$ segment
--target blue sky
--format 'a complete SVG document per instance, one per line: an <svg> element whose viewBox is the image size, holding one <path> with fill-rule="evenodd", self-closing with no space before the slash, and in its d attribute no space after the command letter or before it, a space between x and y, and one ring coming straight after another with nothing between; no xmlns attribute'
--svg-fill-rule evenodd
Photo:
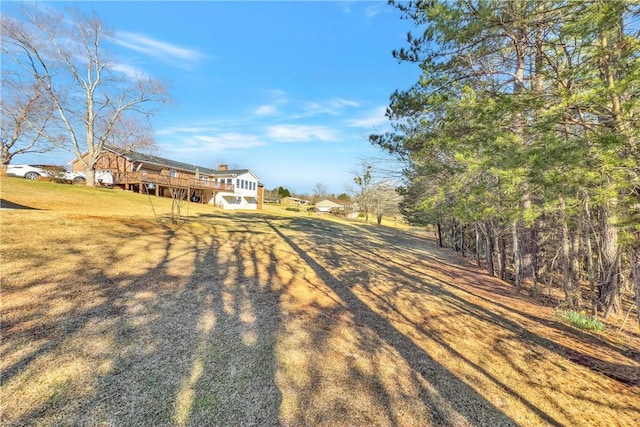
<svg viewBox="0 0 640 427"><path fill-rule="evenodd" d="M94 13L115 32L115 38L104 46L114 52L122 63L164 81L175 103L162 109L151 121L161 156L206 167L215 167L221 163L253 170L268 189L283 185L295 192L308 193L316 183L324 183L332 193L345 191L362 159L383 157L383 153L368 142L367 135L390 128L384 113L393 90L409 88L418 78L419 71L416 65L397 63L390 52L406 45L406 32L412 29L410 21L400 19L400 13L384 1L316 2L297 1L225 2L169 2L148 1L144 2L73 2L73 6L88 14ZM65 163L73 158L68 152L44 156L28 155L16 157L13 163L44 162ZM48 6L62 9L72 3L48 2ZM3 0L3 14L9 8Z"/></svg>

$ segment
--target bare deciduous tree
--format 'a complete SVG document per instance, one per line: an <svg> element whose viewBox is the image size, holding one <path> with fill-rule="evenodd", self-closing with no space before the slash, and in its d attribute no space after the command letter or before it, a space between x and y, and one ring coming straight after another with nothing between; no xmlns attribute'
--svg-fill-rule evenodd
<svg viewBox="0 0 640 427"><path fill-rule="evenodd" d="M107 140L107 144L127 150L151 152L156 152L157 148L152 129L149 125L145 124L139 117L131 117L127 115L121 115L118 119L114 128Z"/></svg>
<svg viewBox="0 0 640 427"><path fill-rule="evenodd" d="M368 216L370 212L371 197L370 188L372 177L371 171L372 167L371 165L364 161L361 163L361 170L355 172L354 182L357 186L357 192L355 196L359 206L360 211L364 212L365 220L368 224Z"/></svg>
<svg viewBox="0 0 640 427"><path fill-rule="evenodd" d="M124 67L112 60L103 45L104 40L112 34L99 19L77 15L67 16L53 12L49 9L45 11L35 5L27 5L22 9L24 20L8 16L2 18L2 42L3 54L12 59L15 71L21 73L24 79L32 79L47 97L68 137L62 147L74 153L85 169L87 186L95 185L95 168L103 147L110 140L123 114L150 115L158 104L167 100L166 90L160 82L145 76L142 72L132 73L123 72Z"/></svg>
<svg viewBox="0 0 640 427"><path fill-rule="evenodd" d="M400 214L399 205L403 197L396 191L396 187L390 182L386 181L380 181L372 184L369 190L369 204L370 210L376 217L376 221L379 226L382 222L383 216L388 216L395 217Z"/></svg>
<svg viewBox="0 0 640 427"><path fill-rule="evenodd" d="M3 75L2 82L2 89L3 95L0 100L0 118L1 128L0 132L2 175L6 173L6 169L15 155L30 153L43 153L51 150L53 146L49 144L45 135L45 128L52 118L52 114L46 103L46 96L37 85L31 85L27 87L19 86L17 82Z"/></svg>
<svg viewBox="0 0 640 427"><path fill-rule="evenodd" d="M311 191L311 193L312 203L316 203L328 197L330 193L327 187L327 186L322 183L316 183L313 187Z"/></svg>

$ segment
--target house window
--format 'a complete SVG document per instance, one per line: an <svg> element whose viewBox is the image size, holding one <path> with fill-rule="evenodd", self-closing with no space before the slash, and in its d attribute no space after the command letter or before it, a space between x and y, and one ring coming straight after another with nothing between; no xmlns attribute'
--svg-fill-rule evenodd
<svg viewBox="0 0 640 427"><path fill-rule="evenodd" d="M230 178L227 179L227 184L232 184L232 179Z"/></svg>
<svg viewBox="0 0 640 427"><path fill-rule="evenodd" d="M170 169L169 176L173 178L177 177L177 171L174 169Z"/></svg>
<svg viewBox="0 0 640 427"><path fill-rule="evenodd" d="M209 177L208 176L205 176L201 177L201 178L203 182L207 182L209 181Z"/></svg>

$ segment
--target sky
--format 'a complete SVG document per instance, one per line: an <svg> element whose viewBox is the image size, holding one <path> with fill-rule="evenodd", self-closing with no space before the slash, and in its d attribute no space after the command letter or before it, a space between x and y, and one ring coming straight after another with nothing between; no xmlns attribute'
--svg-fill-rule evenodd
<svg viewBox="0 0 640 427"><path fill-rule="evenodd" d="M232 1L170 2L166 1L112 2L46 2L47 7L62 9L71 6L90 16L94 12L115 34L105 45L123 64L165 82L174 101L157 112L151 121L159 156L208 168L224 164L254 172L267 189L283 186L299 194L310 193L319 182L331 192L339 194L353 187L353 177L363 160L384 157L384 152L368 143L368 134L390 131L390 124L384 113L394 89L407 89L418 80L419 70L416 64L400 63L392 57L392 50L406 46L406 33L413 29L411 21L401 19L401 13L385 1ZM45 154L16 156L12 163L67 163L74 157L65 151ZM17 3L2 1L2 14L10 13Z"/></svg>

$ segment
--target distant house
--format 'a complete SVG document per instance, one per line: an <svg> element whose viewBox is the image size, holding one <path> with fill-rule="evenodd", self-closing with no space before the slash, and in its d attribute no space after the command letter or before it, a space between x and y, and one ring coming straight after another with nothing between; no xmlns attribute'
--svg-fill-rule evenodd
<svg viewBox="0 0 640 427"><path fill-rule="evenodd" d="M230 170L226 165L220 165L218 170L175 161L156 156L110 146L105 146L97 163L96 178L98 184L107 184L121 187L126 190L158 196L170 197L171 190L178 188L186 190L185 194L191 201L210 204L226 209L241 209L258 210L262 209L264 188L255 174L247 169ZM82 163L75 159L71 162L74 172L84 172Z"/></svg>
<svg viewBox="0 0 640 427"><path fill-rule="evenodd" d="M310 205L310 201L305 199L293 197L286 197L283 199L283 203L288 206L292 205L293 206L303 206Z"/></svg>
<svg viewBox="0 0 640 427"><path fill-rule="evenodd" d="M316 207L319 212L329 212L332 210L342 209L344 207L343 206L336 202L328 199L326 199L316 203Z"/></svg>
<svg viewBox="0 0 640 427"><path fill-rule="evenodd" d="M316 203L316 207L319 212L329 212L333 211L346 212L353 210L356 208L355 204L351 201L347 200L335 199L326 199Z"/></svg>

